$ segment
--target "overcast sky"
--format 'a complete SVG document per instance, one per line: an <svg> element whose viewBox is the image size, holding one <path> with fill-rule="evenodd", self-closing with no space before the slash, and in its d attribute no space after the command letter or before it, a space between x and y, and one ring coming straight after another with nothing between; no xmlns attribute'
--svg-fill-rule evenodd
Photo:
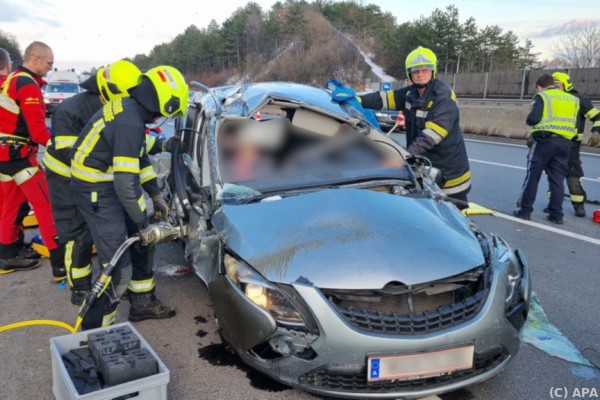
<svg viewBox="0 0 600 400"><path fill-rule="evenodd" d="M205 29L213 18L219 25L247 2L235 0L222 0L218 2L191 0L170 0L166 1L146 0L103 0L91 2L83 0L0 0L0 31L14 35L23 50L32 40L39 40L51 45L55 54L55 66L60 69L71 68L82 70L111 63L116 60L142 53L147 54L155 45L170 41L192 24ZM498 25L505 31L512 30L522 40L529 38L535 46L534 50L542 53L542 59L551 58L550 43L558 41L565 27L589 21L600 22L600 2L596 0L434 0L409 1L403 0L366 0L357 2L364 4L376 4L384 11L391 12L399 23L415 20L421 16L429 16L436 8L443 9L453 3L458 9L461 22L472 16L480 28L490 25ZM254 0L267 12L275 0Z"/></svg>

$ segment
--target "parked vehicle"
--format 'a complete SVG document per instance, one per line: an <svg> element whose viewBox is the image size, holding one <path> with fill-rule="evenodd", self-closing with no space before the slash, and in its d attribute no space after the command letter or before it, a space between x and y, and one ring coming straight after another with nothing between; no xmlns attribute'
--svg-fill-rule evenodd
<svg viewBox="0 0 600 400"><path fill-rule="evenodd" d="M528 265L522 251L513 251L501 237L481 231L469 218L464 216L436 184L436 171L425 158L412 157L405 149L361 119L361 114L332 101L329 91L293 83L263 82L208 89L195 96L186 116L176 121L176 134L181 140L171 157L170 185L177 222L187 226L186 253L199 277L207 286L222 339L245 363L280 382L308 392L342 398L419 398L461 388L489 379L508 366L520 349L520 333L527 317L531 289ZM260 150L252 156L235 154L249 144ZM246 173L250 166L257 166L254 175Z"/></svg>
<svg viewBox="0 0 600 400"><path fill-rule="evenodd" d="M47 83L43 89L44 95L44 99L46 106L46 115L47 117L51 116L57 105L64 100L82 91L79 85L80 81L79 76L76 72L70 71L55 71L50 74Z"/></svg>

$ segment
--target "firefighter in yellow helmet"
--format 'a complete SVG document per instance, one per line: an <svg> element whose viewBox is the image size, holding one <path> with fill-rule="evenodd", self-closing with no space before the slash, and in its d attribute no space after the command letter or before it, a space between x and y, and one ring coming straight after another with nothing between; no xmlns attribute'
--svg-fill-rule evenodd
<svg viewBox="0 0 600 400"><path fill-rule="evenodd" d="M158 66L142 75L140 83L129 91L130 97L116 99L106 104L86 125L76 141L71 162L71 189L78 209L88 226L97 249L99 262L103 265L107 264L126 237L138 233L141 239L141 246L132 247L122 255L114 269L108 286L93 304L83 319L82 328L87 329L110 325L115 322L116 307L120 297L129 289L131 305L128 319L134 322L150 318L157 319L173 317L176 313L173 308L164 305L154 296L155 286L153 270L154 236L145 207L143 185L150 179L155 178L145 147L145 125L160 117L182 116L187 107L188 87L181 73L175 68L168 66Z"/></svg>
<svg viewBox="0 0 600 400"><path fill-rule="evenodd" d="M53 113L51 127L51 135L42 161L45 166L53 214L57 231L59 246L63 250L67 275L72 290L71 298L72 304L81 304L85 294L91 287L91 260L93 243L88 229L78 212L70 191L70 163L72 147L80 132L91 117L106 103L118 97L128 95L127 90L137 85L141 77L141 72L132 62L120 60L105 68L101 68L91 77L79 85L84 91L61 102ZM109 83L107 78L110 74L117 80Z"/></svg>
<svg viewBox="0 0 600 400"><path fill-rule="evenodd" d="M399 110L404 113L406 125L407 149L411 154L428 158L433 166L441 170L445 179L442 189L449 197L455 199L455 203L461 210L468 207L467 195L471 188L469 164L462 131L459 125L459 112L454 91L445 83L436 79L437 67L437 58L429 48L419 47L407 55L405 66L406 74L412 85L400 89L367 94L360 97L359 100L364 108Z"/></svg>
<svg viewBox="0 0 600 400"><path fill-rule="evenodd" d="M594 107L590 99L573 88L569 75L562 72L556 72L552 74L556 88L566 92L578 98L580 107L577 119L577 134L571 142L571 149L569 159L569 171L567 177L567 186L569 191L570 199L574 208L575 216L584 218L586 214L584 205L587 195L582 184L581 178L584 176L580 155L580 148L585 128L586 118L593 122L592 131L592 143L597 140L600 145L600 111Z"/></svg>

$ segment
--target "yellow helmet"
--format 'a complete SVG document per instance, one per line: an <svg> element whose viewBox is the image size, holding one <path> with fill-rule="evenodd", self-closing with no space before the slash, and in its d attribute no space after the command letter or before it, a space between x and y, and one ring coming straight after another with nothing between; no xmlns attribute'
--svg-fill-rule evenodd
<svg viewBox="0 0 600 400"><path fill-rule="evenodd" d="M120 98L129 96L128 90L136 86L140 83L142 73L137 66L131 62L126 60L120 60L111 64L105 68L98 71L97 76L97 84L102 98L107 102Z"/></svg>
<svg viewBox="0 0 600 400"><path fill-rule="evenodd" d="M561 72L556 72L551 75L555 79L555 83L559 83L563 85L564 86L564 90L568 92L572 90L573 89L573 85L571 84L569 75L565 73Z"/></svg>
<svg viewBox="0 0 600 400"><path fill-rule="evenodd" d="M415 70L428 69L434 72L433 73L432 77L436 77L437 67L437 59L435 55L432 50L420 46L414 50L407 56L405 64L407 78L411 79L410 78L410 73Z"/></svg>
<svg viewBox="0 0 600 400"><path fill-rule="evenodd" d="M185 114L187 106L189 89L181 72L175 68L170 66L159 66L149 70L144 74L150 81L154 87L158 96L158 104L160 114L166 117Z"/></svg>

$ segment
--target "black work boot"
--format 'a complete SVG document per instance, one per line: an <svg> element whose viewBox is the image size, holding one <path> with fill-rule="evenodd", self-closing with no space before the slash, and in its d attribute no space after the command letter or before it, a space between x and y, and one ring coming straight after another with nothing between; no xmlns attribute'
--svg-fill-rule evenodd
<svg viewBox="0 0 600 400"><path fill-rule="evenodd" d="M586 212L583 203L573 203L574 210L575 212L575 216L580 217L584 217L586 216Z"/></svg>
<svg viewBox="0 0 600 400"><path fill-rule="evenodd" d="M174 317L176 314L176 310L172 307L163 305L154 295L142 294L144 295L136 294L132 294L130 297L131 305L128 319L132 322L137 322L149 319L164 319Z"/></svg>
<svg viewBox="0 0 600 400"><path fill-rule="evenodd" d="M40 254L34 251L28 246L21 246L19 250L19 257L30 260L36 260L42 257Z"/></svg>
<svg viewBox="0 0 600 400"><path fill-rule="evenodd" d="M55 283L58 283L66 279L67 279L67 270L66 272L64 257L65 259L65 248L64 244L58 243L58 247L49 251L50 255L50 261L52 269L52 273L53 277Z"/></svg>
<svg viewBox="0 0 600 400"><path fill-rule="evenodd" d="M39 260L33 260L27 259L17 256L17 257L6 259L0 259L0 270L5 273L16 271L23 271L30 270L36 268L40 266Z"/></svg>

